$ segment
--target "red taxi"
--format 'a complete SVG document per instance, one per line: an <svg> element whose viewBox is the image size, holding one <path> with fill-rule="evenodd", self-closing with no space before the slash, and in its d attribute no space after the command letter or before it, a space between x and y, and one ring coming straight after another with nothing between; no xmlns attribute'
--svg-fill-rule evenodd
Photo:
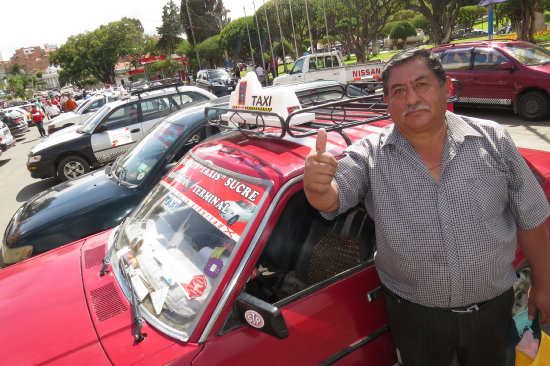
<svg viewBox="0 0 550 366"><path fill-rule="evenodd" d="M198 145L171 170L122 224L111 230L91 236L30 259L0 271L0 342L4 350L2 364L32 365L45 363L74 364L156 365L160 364L205 365L330 365L394 365L397 360L388 322L383 294L373 261L375 246L374 226L363 207L358 206L333 221L324 220L308 203L303 192L303 170L306 156L315 145L315 134L320 125L330 131L327 150L339 158L347 145L390 124L387 114L375 112L380 96L345 99L302 110L292 93L269 95L255 87L257 80L252 76L243 80L228 105L216 107L217 117L210 122L235 131L227 131ZM550 172L547 161L534 152L526 157L549 193ZM247 220L235 220L229 212L231 203L242 201L251 215ZM284 110L273 110L282 104Z"/></svg>

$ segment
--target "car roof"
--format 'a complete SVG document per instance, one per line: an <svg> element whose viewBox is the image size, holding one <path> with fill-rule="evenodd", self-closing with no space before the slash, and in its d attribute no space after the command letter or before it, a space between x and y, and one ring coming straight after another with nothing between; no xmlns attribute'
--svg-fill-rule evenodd
<svg viewBox="0 0 550 366"><path fill-rule="evenodd" d="M436 46L430 50L435 51L456 48L481 47L504 47L515 44L524 44L529 43L524 41L510 40L495 40L491 41L485 40L480 40L476 41L471 41L456 43L444 44Z"/></svg>
<svg viewBox="0 0 550 366"><path fill-rule="evenodd" d="M139 96L135 95L115 101L108 103L112 108L129 103L156 97L164 95L169 95L186 92L197 92L204 95L209 94L205 90L198 87L192 86L186 86L181 85L177 86L170 86L162 89L158 89L149 91L143 91L139 93Z"/></svg>

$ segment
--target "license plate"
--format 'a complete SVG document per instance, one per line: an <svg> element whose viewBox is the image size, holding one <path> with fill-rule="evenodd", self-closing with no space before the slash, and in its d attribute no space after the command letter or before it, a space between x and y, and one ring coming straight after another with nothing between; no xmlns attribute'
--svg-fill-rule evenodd
<svg viewBox="0 0 550 366"><path fill-rule="evenodd" d="M233 90L233 87L228 87L228 90Z"/></svg>

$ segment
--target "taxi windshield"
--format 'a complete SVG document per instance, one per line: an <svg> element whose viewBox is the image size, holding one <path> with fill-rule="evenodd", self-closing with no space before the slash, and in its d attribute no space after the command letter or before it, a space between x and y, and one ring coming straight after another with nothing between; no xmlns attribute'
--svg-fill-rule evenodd
<svg viewBox="0 0 550 366"><path fill-rule="evenodd" d="M116 160L111 171L118 182L122 182L134 185L140 184L143 180L156 165L160 159L164 157L165 153L185 130L187 126L178 124L174 124L173 120L181 118L178 114L174 114L161 122L138 143L133 146L128 152Z"/></svg>
<svg viewBox="0 0 550 366"><path fill-rule="evenodd" d="M550 64L550 51L542 47L528 43L522 43L520 44L512 44L506 45L506 50L516 59L523 64L527 66L531 66L544 65Z"/></svg>
<svg viewBox="0 0 550 366"><path fill-rule="evenodd" d="M114 246L114 261L125 276L118 278L130 277L131 286L121 286L133 289L135 295L140 302L144 317L169 335L186 341L224 276L227 268L234 257L243 234L266 196L266 188L261 180L253 183L230 176L206 162L200 163L187 155L163 178L119 229Z"/></svg>
<svg viewBox="0 0 550 366"><path fill-rule="evenodd" d="M83 132L91 134L99 123L102 121L104 116L111 111L112 107L108 105L104 105L103 107L94 114L87 119L81 129Z"/></svg>

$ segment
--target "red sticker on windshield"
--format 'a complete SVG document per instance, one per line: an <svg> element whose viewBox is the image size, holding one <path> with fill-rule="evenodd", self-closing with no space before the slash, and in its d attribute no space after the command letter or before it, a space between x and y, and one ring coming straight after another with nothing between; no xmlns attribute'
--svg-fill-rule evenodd
<svg viewBox="0 0 550 366"><path fill-rule="evenodd" d="M182 287L187 291L189 298L196 298L202 296L207 287L207 283L208 283L205 275L195 275L197 276L193 276L192 280L187 284L182 284Z"/></svg>

